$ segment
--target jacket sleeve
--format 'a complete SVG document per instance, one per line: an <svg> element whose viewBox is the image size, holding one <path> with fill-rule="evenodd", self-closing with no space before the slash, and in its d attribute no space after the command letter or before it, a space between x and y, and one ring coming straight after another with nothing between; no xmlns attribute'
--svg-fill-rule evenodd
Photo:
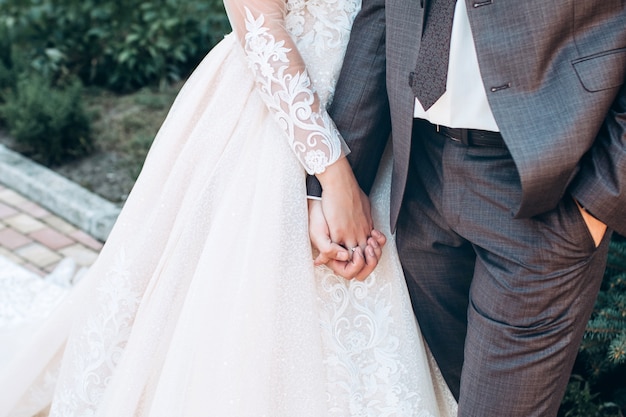
<svg viewBox="0 0 626 417"><path fill-rule="evenodd" d="M579 170L570 187L570 193L594 216L622 235L626 235L626 81L620 89L595 140L593 145L581 161Z"/></svg>
<svg viewBox="0 0 626 417"><path fill-rule="evenodd" d="M351 151L348 158L362 189L368 194L374 181L380 160L391 129L388 98L386 90L385 27L385 0L363 0L361 10L355 19L341 72L337 83L333 101L329 107L329 112L336 125ZM318 196L322 193L319 183L313 178L309 178L307 182L309 196Z"/></svg>

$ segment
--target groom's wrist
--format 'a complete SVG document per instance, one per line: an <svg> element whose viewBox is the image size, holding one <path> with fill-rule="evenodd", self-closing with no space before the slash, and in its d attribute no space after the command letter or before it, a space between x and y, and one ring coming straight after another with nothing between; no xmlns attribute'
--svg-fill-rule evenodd
<svg viewBox="0 0 626 417"><path fill-rule="evenodd" d="M320 181L316 177L312 175L308 175L306 179L307 197L309 199L321 199L322 191L322 187Z"/></svg>

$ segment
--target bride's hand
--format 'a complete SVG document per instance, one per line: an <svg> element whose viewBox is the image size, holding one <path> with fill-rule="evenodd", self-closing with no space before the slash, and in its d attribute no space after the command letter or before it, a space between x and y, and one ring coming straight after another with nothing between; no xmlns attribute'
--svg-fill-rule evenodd
<svg viewBox="0 0 626 417"><path fill-rule="evenodd" d="M328 260L346 261L335 256L328 242L340 245L347 249L349 258L356 266L361 266L361 270L352 275L358 279L365 279L377 264L382 252L382 247L386 241L385 235L373 229L369 199L360 188L347 159L342 158L333 164L327 167L324 173L317 175L323 189L321 207L321 216L324 221L325 230L320 229L319 237L314 236L315 230L311 230L312 241L321 252L317 262L326 264L337 273L345 277L349 277L338 271L336 267L328 264Z"/></svg>
<svg viewBox="0 0 626 417"><path fill-rule="evenodd" d="M365 251L368 238L373 228L373 224L371 216L369 199L360 188L346 158L342 158L327 167L325 171L316 175L322 186L322 206L325 218L329 228L331 240L351 250L358 247Z"/></svg>
<svg viewBox="0 0 626 417"><path fill-rule="evenodd" d="M314 262L316 266L324 264L328 266L335 273L345 278L363 280L370 274L377 264L382 252L382 247L385 242L385 236L375 230L372 231L373 237L368 238L368 243L364 252L359 246L354 252L352 257L349 250L342 246L333 242L330 238L328 226L325 219L322 207L322 202L318 200L309 200L309 232L311 241L314 247L320 251Z"/></svg>

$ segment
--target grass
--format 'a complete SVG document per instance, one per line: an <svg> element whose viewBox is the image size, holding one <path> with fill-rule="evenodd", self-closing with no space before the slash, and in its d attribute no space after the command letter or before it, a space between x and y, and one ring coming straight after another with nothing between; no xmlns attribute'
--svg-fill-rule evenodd
<svg viewBox="0 0 626 417"><path fill-rule="evenodd" d="M158 88L145 88L134 93L125 95L119 95L100 89L88 89L85 99L89 111L92 115L92 126L97 151L116 153L120 160L119 169L127 169L134 178L138 175L146 155L159 128L166 116L182 84L178 83Z"/></svg>
<svg viewBox="0 0 626 417"><path fill-rule="evenodd" d="M94 150L90 155L48 167L53 170L89 190L112 202L120 205L124 203L141 169L149 149L175 98L183 84L182 82L156 87L147 87L129 94L118 94L100 88L88 87L83 90L83 103L89 115L94 146ZM43 164L29 149L16 141L6 133L4 127L0 125L0 143Z"/></svg>
<svg viewBox="0 0 626 417"><path fill-rule="evenodd" d="M171 85L147 88L129 94L119 95L106 90L91 87L85 89L83 98L86 109L90 116L95 152L82 158L64 163L58 166L50 166L51 169L89 190L116 204L122 205L130 192L141 169L147 153L157 132L164 120L183 82ZM4 140L5 144L20 152L16 143L9 138L4 138L0 134L0 141Z"/></svg>

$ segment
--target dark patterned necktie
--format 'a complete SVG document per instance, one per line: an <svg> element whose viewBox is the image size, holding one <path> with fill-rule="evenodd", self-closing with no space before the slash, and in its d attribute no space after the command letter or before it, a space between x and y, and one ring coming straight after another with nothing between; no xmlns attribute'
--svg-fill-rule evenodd
<svg viewBox="0 0 626 417"><path fill-rule="evenodd" d="M456 0L432 0L430 2L421 41L416 67L411 79L411 86L414 94L419 100L425 110L429 109L441 96L445 92L446 86L449 59L452 24Z"/></svg>

